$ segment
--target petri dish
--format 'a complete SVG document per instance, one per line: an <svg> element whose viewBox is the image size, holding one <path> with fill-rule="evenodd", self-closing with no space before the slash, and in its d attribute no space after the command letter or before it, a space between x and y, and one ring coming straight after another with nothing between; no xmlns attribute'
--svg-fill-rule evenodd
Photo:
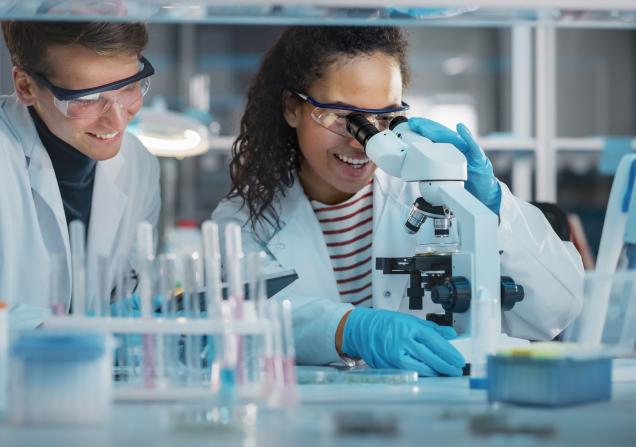
<svg viewBox="0 0 636 447"><path fill-rule="evenodd" d="M297 384L319 384L332 383L337 381L341 373L336 369L331 367L309 366L296 366Z"/></svg>
<svg viewBox="0 0 636 447"><path fill-rule="evenodd" d="M387 384L412 384L418 382L418 376L417 372L413 371L393 369L361 369L359 370L353 370L342 372L341 377L342 382L349 383Z"/></svg>

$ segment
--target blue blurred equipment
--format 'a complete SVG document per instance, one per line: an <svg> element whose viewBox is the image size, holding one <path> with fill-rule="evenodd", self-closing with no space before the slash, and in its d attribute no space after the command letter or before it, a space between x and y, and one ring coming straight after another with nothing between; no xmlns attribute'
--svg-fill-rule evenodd
<svg viewBox="0 0 636 447"><path fill-rule="evenodd" d="M463 367L465 363L463 357L447 340L455 338L457 334L453 328L438 325L432 322L422 320L414 316L392 311L362 308L355 308L350 314L345 325L342 350L346 355L362 358L372 368L397 368L417 371L420 376L461 376Z"/></svg>
<svg viewBox="0 0 636 447"><path fill-rule="evenodd" d="M468 177L465 183L465 188L498 216L501 202L501 188L494 175L492 165L465 125L458 123L456 132L432 120L417 117L409 119L409 127L414 131L436 143L448 143L453 145L463 153L467 160Z"/></svg>

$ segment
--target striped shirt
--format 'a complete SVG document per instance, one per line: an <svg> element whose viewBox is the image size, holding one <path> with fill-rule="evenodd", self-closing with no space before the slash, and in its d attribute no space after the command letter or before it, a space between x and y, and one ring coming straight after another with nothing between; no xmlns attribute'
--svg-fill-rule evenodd
<svg viewBox="0 0 636 447"><path fill-rule="evenodd" d="M372 255L371 251L372 245L373 211L372 207L373 179L371 182L349 199L337 205L326 205L316 201L311 201L312 207L319 221L331 261L340 294L341 301L365 307L371 307L372 287Z"/></svg>

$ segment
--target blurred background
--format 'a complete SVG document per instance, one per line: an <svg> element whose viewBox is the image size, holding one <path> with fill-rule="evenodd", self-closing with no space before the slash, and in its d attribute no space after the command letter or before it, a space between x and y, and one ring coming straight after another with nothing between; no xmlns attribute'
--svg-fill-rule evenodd
<svg viewBox="0 0 636 447"><path fill-rule="evenodd" d="M612 178L612 167L599 169L604 157L611 157L611 145L633 142L636 124L636 27L564 27L543 31L525 24L488 25L406 26L411 46L412 83L403 98L413 106L413 115L423 115L451 126L463 121L477 135L493 163L496 175L523 199L555 203L574 217L571 223L586 240L592 259L597 249ZM264 54L283 30L284 26L259 24L257 20L247 24L149 23L150 43L145 55L157 69L144 106L168 109L194 119L207 129L208 138L204 152L193 156L161 156L164 208L161 229L161 244L186 243L181 229L199 227L229 190L228 164L232 142L237 133L247 90ZM11 94L10 64L6 49L0 50L0 93ZM547 80L537 79L547 73Z"/></svg>

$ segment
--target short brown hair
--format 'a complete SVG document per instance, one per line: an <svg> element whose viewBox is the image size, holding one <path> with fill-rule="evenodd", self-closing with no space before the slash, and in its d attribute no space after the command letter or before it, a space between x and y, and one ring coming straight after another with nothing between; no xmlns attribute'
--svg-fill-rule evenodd
<svg viewBox="0 0 636 447"><path fill-rule="evenodd" d="M140 54L147 44L148 37L145 25L141 23L78 22L46 22L24 21L2 21L1 25L6 45L9 51L13 65L29 72L34 72L49 76L53 75L47 56L47 50L49 45L67 45L76 44L81 45L101 55L132 54Z"/></svg>

